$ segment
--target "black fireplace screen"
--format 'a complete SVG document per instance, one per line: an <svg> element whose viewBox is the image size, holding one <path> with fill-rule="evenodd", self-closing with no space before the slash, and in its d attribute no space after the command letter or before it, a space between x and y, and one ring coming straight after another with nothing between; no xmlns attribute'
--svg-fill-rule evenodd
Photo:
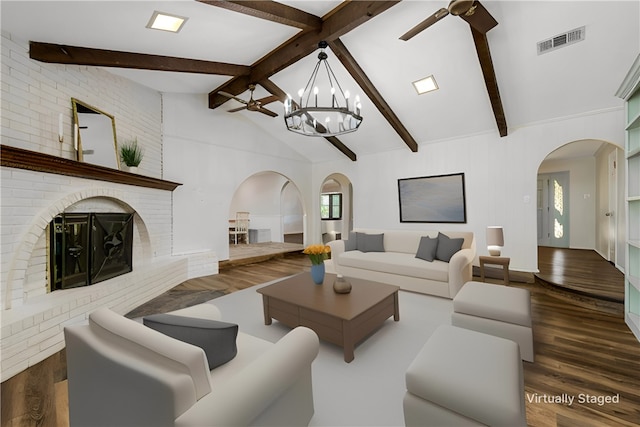
<svg viewBox="0 0 640 427"><path fill-rule="evenodd" d="M50 240L51 290L64 289L94 284L132 271L133 221L133 214L115 213L64 213L55 217L50 225L51 236Z"/></svg>

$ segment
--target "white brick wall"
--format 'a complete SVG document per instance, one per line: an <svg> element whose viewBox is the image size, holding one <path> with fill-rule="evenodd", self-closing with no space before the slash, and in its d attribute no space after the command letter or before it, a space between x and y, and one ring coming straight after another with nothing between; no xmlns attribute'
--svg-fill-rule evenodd
<svg viewBox="0 0 640 427"><path fill-rule="evenodd" d="M89 313L99 307L107 306L119 313L124 314L146 301L177 285L187 279L188 260L180 257L167 257L163 259L158 259L143 267L138 267L131 273L87 287L58 291L36 299L19 309L7 310L3 312L0 349L2 356L2 369L1 382L64 348L63 330L66 325L85 322Z"/></svg>
<svg viewBox="0 0 640 427"><path fill-rule="evenodd" d="M99 307L107 306L123 314L191 277L217 273L218 260L212 252L172 256L172 193L167 191L2 167L0 171L1 208L0 213L0 298L2 325L0 333L1 382L64 348L63 329L65 325L85 321L89 313ZM138 171L144 175L162 178L161 94L95 67L69 66L42 63L28 59L28 41L13 40L10 34L3 32L1 43L1 143L70 159L76 159L73 147L71 97L77 98L115 116L118 140L136 138L146 153ZM74 211L134 211L134 267L133 272L87 287L47 293L47 226L59 212ZM58 115L63 113L64 143L58 141Z"/></svg>
<svg viewBox="0 0 640 427"><path fill-rule="evenodd" d="M162 176L161 109L161 94L123 78L96 67L52 64L31 60L28 55L28 41L13 39L10 33L2 32L1 52L2 86L2 100L1 143L71 159L76 159L73 144L73 119L71 98L76 98L114 116L118 141L137 138L139 144L144 150L144 157L138 173L158 178ZM64 143L58 143L58 116L63 113Z"/></svg>

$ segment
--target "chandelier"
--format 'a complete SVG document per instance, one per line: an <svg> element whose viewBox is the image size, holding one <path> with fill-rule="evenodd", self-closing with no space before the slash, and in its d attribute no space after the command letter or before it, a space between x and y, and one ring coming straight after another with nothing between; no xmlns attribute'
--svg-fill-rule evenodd
<svg viewBox="0 0 640 427"><path fill-rule="evenodd" d="M317 45L321 50L318 56L318 61L304 89L298 90L298 102L288 95L284 105L284 119L288 130L302 135L323 137L340 135L356 131L362 122L360 97L356 96L354 100L351 100L349 91L343 91L327 60L327 55L324 51L328 45L324 40ZM322 81L322 71L326 71L326 82L319 86L318 77L319 72Z"/></svg>

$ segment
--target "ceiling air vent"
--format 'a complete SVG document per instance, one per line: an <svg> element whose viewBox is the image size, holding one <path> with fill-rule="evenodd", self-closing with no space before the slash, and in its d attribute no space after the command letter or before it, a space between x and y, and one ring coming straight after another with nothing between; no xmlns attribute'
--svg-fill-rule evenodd
<svg viewBox="0 0 640 427"><path fill-rule="evenodd" d="M568 45L581 41L585 39L585 26L574 29L564 33L560 34L548 39L538 42L537 47L538 55L549 52Z"/></svg>

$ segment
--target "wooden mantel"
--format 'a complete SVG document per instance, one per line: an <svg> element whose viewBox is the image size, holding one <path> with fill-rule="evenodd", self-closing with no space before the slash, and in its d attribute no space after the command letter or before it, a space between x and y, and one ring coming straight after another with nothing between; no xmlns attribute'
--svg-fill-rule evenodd
<svg viewBox="0 0 640 427"><path fill-rule="evenodd" d="M5 145L0 145L0 166L76 177L157 189L172 191L178 186L182 184L122 171L110 168L77 161Z"/></svg>

